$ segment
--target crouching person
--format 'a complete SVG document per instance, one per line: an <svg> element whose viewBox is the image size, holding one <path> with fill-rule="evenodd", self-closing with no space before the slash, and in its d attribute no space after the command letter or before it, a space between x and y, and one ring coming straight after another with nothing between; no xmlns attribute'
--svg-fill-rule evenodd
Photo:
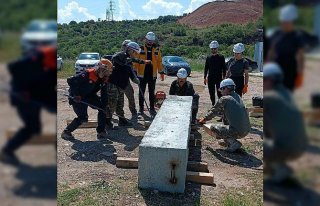
<svg viewBox="0 0 320 206"><path fill-rule="evenodd" d="M192 108L192 124L195 124L196 122L196 118L198 111L199 100L199 96L195 91L191 82L187 81L187 75L188 77L187 71L183 68L182 68L178 70L177 75L177 80L174 80L171 85L169 92L169 95L186 96L191 96L193 97Z"/></svg>
<svg viewBox="0 0 320 206"><path fill-rule="evenodd" d="M246 136L249 132L251 127L249 119L248 114L241 98L235 91L235 84L232 79L228 79L223 80L220 84L220 89L222 96L218 101L209 111L206 116L199 120L200 123L204 123L208 120L210 120L214 117L222 113L228 125L216 124L211 125L210 129L213 133L214 137L215 135L217 139L223 139L223 142L218 142L222 145L227 146L226 152L234 152L243 145L236 139L240 139Z"/></svg>
<svg viewBox="0 0 320 206"><path fill-rule="evenodd" d="M67 79L68 85L70 86L69 93L70 93L69 102L77 116L65 129L61 135L62 139L70 140L74 138L72 132L78 128L82 123L88 121L88 115L87 111L88 107L87 103L93 106L92 109L102 108L98 110L98 127L96 128L97 134L97 139L102 139L107 137L107 133L105 129L106 125L106 111L100 110L105 108L105 103L103 103L97 93L104 85L105 80L109 75L112 70L112 64L110 61L107 65L100 62L97 69L89 69L81 73L71 77Z"/></svg>

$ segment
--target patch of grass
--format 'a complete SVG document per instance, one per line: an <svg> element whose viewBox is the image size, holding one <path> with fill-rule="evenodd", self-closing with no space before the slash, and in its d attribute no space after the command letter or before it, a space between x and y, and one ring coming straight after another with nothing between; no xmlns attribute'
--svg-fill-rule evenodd
<svg viewBox="0 0 320 206"><path fill-rule="evenodd" d="M18 33L13 33L10 32L6 33L0 34L0 62L7 62L16 58L19 57L21 52L20 47L20 34Z"/></svg>
<svg viewBox="0 0 320 206"><path fill-rule="evenodd" d="M75 70L74 66L75 60L67 59L65 60L63 60L63 67L62 69L58 71L57 76L59 78L66 78L71 76L75 74Z"/></svg>
<svg viewBox="0 0 320 206"><path fill-rule="evenodd" d="M250 117L250 122L252 127L263 128L263 118L260 118Z"/></svg>
<svg viewBox="0 0 320 206"><path fill-rule="evenodd" d="M186 59L186 61L190 64L192 73L193 71L202 72L202 73L204 72L205 60L195 59Z"/></svg>
<svg viewBox="0 0 320 206"><path fill-rule="evenodd" d="M228 206L258 206L262 205L262 195L253 194L249 193L244 190L238 189L238 192L234 191L228 191L222 199L221 201L221 205Z"/></svg>

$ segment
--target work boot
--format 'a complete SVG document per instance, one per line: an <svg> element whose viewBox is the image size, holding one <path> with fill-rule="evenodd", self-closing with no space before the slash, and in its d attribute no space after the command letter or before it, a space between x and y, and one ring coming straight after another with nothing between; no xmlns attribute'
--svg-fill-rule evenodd
<svg viewBox="0 0 320 206"><path fill-rule="evenodd" d="M61 135L61 138L65 140L73 140L74 138L74 137L70 131L66 130L64 130Z"/></svg>
<svg viewBox="0 0 320 206"><path fill-rule="evenodd" d="M139 110L139 113L138 111L137 115L140 120L144 114L144 111L143 110Z"/></svg>
<svg viewBox="0 0 320 206"><path fill-rule="evenodd" d="M116 129L113 124L111 120L111 118L107 118L106 121L106 128L109 130L115 130Z"/></svg>
<svg viewBox="0 0 320 206"><path fill-rule="evenodd" d="M103 132L101 132L97 134L97 139L99 140L106 139L108 137L108 133L105 131Z"/></svg>
<svg viewBox="0 0 320 206"><path fill-rule="evenodd" d="M226 140L229 144L227 148L226 147L226 151L232 153L241 148L242 145L238 140L234 139L226 139Z"/></svg>
<svg viewBox="0 0 320 206"><path fill-rule="evenodd" d="M138 119L138 113L136 112L132 112L131 120L132 119Z"/></svg>
<svg viewBox="0 0 320 206"><path fill-rule="evenodd" d="M119 118L119 126L124 126L128 127L134 125L126 119L124 118Z"/></svg>
<svg viewBox="0 0 320 206"><path fill-rule="evenodd" d="M16 165L20 163L19 159L17 158L15 154L11 152L6 152L3 148L0 153L0 161L4 163L12 165Z"/></svg>
<svg viewBox="0 0 320 206"><path fill-rule="evenodd" d="M229 146L229 143L224 139L220 140L219 139L218 143L220 146L227 147Z"/></svg>

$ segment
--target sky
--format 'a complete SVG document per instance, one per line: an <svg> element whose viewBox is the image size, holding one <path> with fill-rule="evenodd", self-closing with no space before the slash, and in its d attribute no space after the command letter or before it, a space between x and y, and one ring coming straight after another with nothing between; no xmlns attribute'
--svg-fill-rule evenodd
<svg viewBox="0 0 320 206"><path fill-rule="evenodd" d="M191 12L198 8L200 6L204 4L214 0L113 0L115 7L114 20L122 20L145 19L154 19L160 16L171 15L180 15ZM110 0L58 0L58 23L69 23L70 21L74 21L78 22L82 21L93 20L97 21L98 19L105 20L106 18L106 9L109 9L109 5Z"/></svg>

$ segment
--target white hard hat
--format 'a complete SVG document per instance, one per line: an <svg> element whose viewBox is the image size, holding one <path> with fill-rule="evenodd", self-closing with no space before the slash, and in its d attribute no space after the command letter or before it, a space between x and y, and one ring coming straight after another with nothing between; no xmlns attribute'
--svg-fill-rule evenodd
<svg viewBox="0 0 320 206"><path fill-rule="evenodd" d="M177 75L178 78L187 78L188 74L186 70L187 69L182 68L178 70Z"/></svg>
<svg viewBox="0 0 320 206"><path fill-rule="evenodd" d="M156 37L154 33L152 32L148 32L145 37L147 40L151 41L155 41L156 39Z"/></svg>
<svg viewBox="0 0 320 206"><path fill-rule="evenodd" d="M142 52L141 51L141 49L139 45L135 42L132 41L127 44L127 48L133 50L138 53Z"/></svg>
<svg viewBox="0 0 320 206"><path fill-rule="evenodd" d="M278 80L282 80L283 78L283 73L280 67L277 63L271 62L270 63L266 63L263 67L263 77L266 78Z"/></svg>
<svg viewBox="0 0 320 206"><path fill-rule="evenodd" d="M216 41L212 41L209 45L210 49L214 48L218 48L219 47L219 43Z"/></svg>
<svg viewBox="0 0 320 206"><path fill-rule="evenodd" d="M225 87L235 87L235 84L233 80L229 78L222 80L220 84L220 89L224 88Z"/></svg>
<svg viewBox="0 0 320 206"><path fill-rule="evenodd" d="M234 53L241 53L245 51L245 47L244 44L240 43L238 43L234 45L233 50Z"/></svg>
<svg viewBox="0 0 320 206"><path fill-rule="evenodd" d="M283 6L280 11L279 16L279 20L282 22L291 22L297 19L298 17L298 11L296 6L292 4L288 4L288 5Z"/></svg>
<svg viewBox="0 0 320 206"><path fill-rule="evenodd" d="M127 44L131 42L131 40L124 40L122 44L122 46L127 46Z"/></svg>

